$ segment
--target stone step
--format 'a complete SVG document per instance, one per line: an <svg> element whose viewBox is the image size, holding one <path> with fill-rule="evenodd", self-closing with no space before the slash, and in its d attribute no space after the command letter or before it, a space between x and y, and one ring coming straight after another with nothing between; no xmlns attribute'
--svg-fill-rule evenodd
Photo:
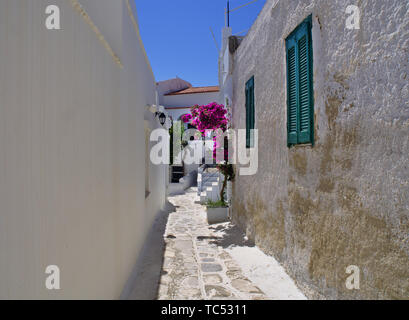
<svg viewBox="0 0 409 320"><path fill-rule="evenodd" d="M215 183L218 184L220 183L217 181L213 182L210 182L202 183L202 186L203 188L208 187L212 187Z"/></svg>
<svg viewBox="0 0 409 320"><path fill-rule="evenodd" d="M201 192L200 197L200 203L202 204L206 204L207 200L207 197L206 192Z"/></svg>
<svg viewBox="0 0 409 320"><path fill-rule="evenodd" d="M219 194L220 190L219 188L219 184L218 182L214 182L211 187L206 187L206 195L207 199L211 200L212 201L218 201L219 199Z"/></svg>
<svg viewBox="0 0 409 320"><path fill-rule="evenodd" d="M204 178L202 177L201 181L203 182L210 181L214 182L215 181L219 180L219 177L212 177Z"/></svg>

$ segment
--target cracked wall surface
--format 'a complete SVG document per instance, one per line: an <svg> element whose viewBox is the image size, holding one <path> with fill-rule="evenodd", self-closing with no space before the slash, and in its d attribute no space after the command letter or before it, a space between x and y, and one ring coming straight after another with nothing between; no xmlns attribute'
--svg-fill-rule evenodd
<svg viewBox="0 0 409 320"><path fill-rule="evenodd" d="M259 131L259 169L255 176L237 176L233 185L233 218L265 252L275 256L311 298L364 299L404 299L409 297L409 198L408 185L409 87L408 83L409 3L397 0L351 1L333 0L285 1L269 0L233 57L233 125L235 129L245 128L245 83L251 76L255 76L255 95L256 127ZM285 39L309 14L312 14L315 146L287 147L286 65ZM360 7L361 21L359 30L346 30L346 8L350 3ZM344 284L348 275L345 270L348 265L357 265L360 269L360 290L348 290Z"/></svg>

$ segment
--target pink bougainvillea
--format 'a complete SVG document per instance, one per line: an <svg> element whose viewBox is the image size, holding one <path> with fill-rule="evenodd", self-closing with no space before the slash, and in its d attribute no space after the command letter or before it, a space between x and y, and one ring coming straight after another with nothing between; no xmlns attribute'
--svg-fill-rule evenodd
<svg viewBox="0 0 409 320"><path fill-rule="evenodd" d="M213 141L214 141L213 158L216 159L217 150L220 150L220 140L218 135L228 129L229 120L227 116L228 112L223 105L214 102L207 105L201 105L203 106L196 105L191 108L191 114L187 114L182 117L182 121L185 123L189 123L198 129L202 134L204 136L207 130L214 130ZM218 164L219 169L225 176L222 188L221 187L220 198L224 203L224 192L228 178L230 181L234 176L232 165L227 163L228 157L228 151L227 147L224 151L224 158L225 162Z"/></svg>
<svg viewBox="0 0 409 320"><path fill-rule="evenodd" d="M213 135L214 146L213 153L213 158L216 159L217 150L219 150L221 146L219 141L217 138L220 133L220 129L222 132L226 131L229 121L227 117L227 111L223 105L214 102L207 105L201 105L203 106L196 105L191 108L191 114L187 114L183 115L181 119L185 123L189 123L195 127L204 135L207 130L214 130ZM224 159L227 159L227 150L225 150L225 155Z"/></svg>
<svg viewBox="0 0 409 320"><path fill-rule="evenodd" d="M227 112L223 105L214 102L207 105L198 106L198 105L191 107L191 118L186 122L189 122L199 130L203 135L206 130L213 130L222 129L224 132L227 128L228 123Z"/></svg>
<svg viewBox="0 0 409 320"><path fill-rule="evenodd" d="M186 114L182 116L181 119L184 123L189 123L191 121L192 117L192 115L190 114Z"/></svg>

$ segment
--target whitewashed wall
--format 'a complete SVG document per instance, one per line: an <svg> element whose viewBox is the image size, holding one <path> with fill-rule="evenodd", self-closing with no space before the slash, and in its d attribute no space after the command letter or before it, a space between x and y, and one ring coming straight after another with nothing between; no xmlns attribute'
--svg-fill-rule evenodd
<svg viewBox="0 0 409 320"><path fill-rule="evenodd" d="M170 116L171 116L173 120L177 120L182 116L185 114L191 113L190 112L190 108L179 108L175 109L169 108L171 109L166 109L166 110Z"/></svg>
<svg viewBox="0 0 409 320"><path fill-rule="evenodd" d="M167 113L171 116L173 120L178 120L181 116L185 114L190 113L190 107L197 105L205 105L214 102L220 103L219 92L210 92L206 93L187 94L179 95L172 95L168 96L164 95L160 96L160 102L166 109Z"/></svg>
<svg viewBox="0 0 409 320"><path fill-rule="evenodd" d="M145 166L144 110L147 103L155 103L155 81L138 33L128 7L135 14L134 1L83 0L83 5L91 20L87 21L75 8L76 1L62 0L53 1L61 10L61 30L46 30L45 25L45 9L49 2L44 0L0 0L0 298L30 298L50 299L73 298L118 298L130 274L156 212L164 205L164 193L154 186L161 182L163 168L152 168L151 178L154 202L145 198L144 170ZM58 292L45 289L46 265L59 265L61 273L61 288ZM106 41L101 41L90 21L94 23ZM120 62L112 54L119 56Z"/></svg>
<svg viewBox="0 0 409 320"><path fill-rule="evenodd" d="M196 105L204 105L213 102L219 102L219 92L208 92L206 93L185 94L177 95L165 95L161 97L161 104L167 107L188 107Z"/></svg>

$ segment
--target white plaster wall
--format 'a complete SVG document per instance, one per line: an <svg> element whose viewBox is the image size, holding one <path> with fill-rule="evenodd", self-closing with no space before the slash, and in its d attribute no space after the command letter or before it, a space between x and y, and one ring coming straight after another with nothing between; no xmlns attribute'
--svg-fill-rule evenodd
<svg viewBox="0 0 409 320"><path fill-rule="evenodd" d="M118 29L119 23L122 19L123 7L117 3L123 0L81 0L80 2L85 11L92 13L92 19L114 51L122 59L122 41L121 28Z"/></svg>
<svg viewBox="0 0 409 320"><path fill-rule="evenodd" d="M165 96L167 95L162 96L160 102L163 106L168 107L190 107L196 105L203 105L208 104L212 102L219 102L219 92L210 92L208 93L185 94L179 95L175 95Z"/></svg>
<svg viewBox="0 0 409 320"><path fill-rule="evenodd" d="M62 30L50 31L45 28L45 9L49 2L44 0L1 0L0 5L0 238L0 298L56 299L69 298L118 298L128 278L156 212L162 204L163 197L155 204L145 203L144 176L145 147L143 119L145 104L155 102L155 82L143 48L130 18L125 0L112 2L85 1L87 12L102 33L121 59L123 69L118 65L90 27L67 0L57 0L52 3L60 6ZM45 289L46 265L59 265L61 272L61 288L58 292ZM152 173L153 180L161 180Z"/></svg>
<svg viewBox="0 0 409 320"><path fill-rule="evenodd" d="M168 114L172 117L173 120L177 120L183 115L190 112L190 107L197 105L205 105L213 102L222 103L220 101L219 92L212 92L208 93L203 93L189 94L169 96L164 95L160 95L160 104L167 108L172 108L167 110ZM176 107L178 109L171 109ZM187 107L182 109L181 107Z"/></svg>
<svg viewBox="0 0 409 320"><path fill-rule="evenodd" d="M181 109L166 109L166 110L170 116L171 116L174 121L178 120L182 115L190 113L190 108L185 108Z"/></svg>
<svg viewBox="0 0 409 320"><path fill-rule="evenodd" d="M277 257L298 282L312 297L349 298L407 298L409 293L408 255L409 205L407 159L408 161L409 111L408 59L409 31L408 2L396 0L350 1L300 0L269 0L234 56L233 87L233 124L236 129L245 127L245 83L253 74L255 78L255 95L256 127L259 131L259 170L255 176L237 176L233 188L233 218L241 225L263 250ZM315 146L287 148L286 64L285 37L310 14L313 16ZM357 4L361 10L361 30L347 30L345 9L350 4ZM347 290L345 268L352 264L359 266L361 271L360 290Z"/></svg>

